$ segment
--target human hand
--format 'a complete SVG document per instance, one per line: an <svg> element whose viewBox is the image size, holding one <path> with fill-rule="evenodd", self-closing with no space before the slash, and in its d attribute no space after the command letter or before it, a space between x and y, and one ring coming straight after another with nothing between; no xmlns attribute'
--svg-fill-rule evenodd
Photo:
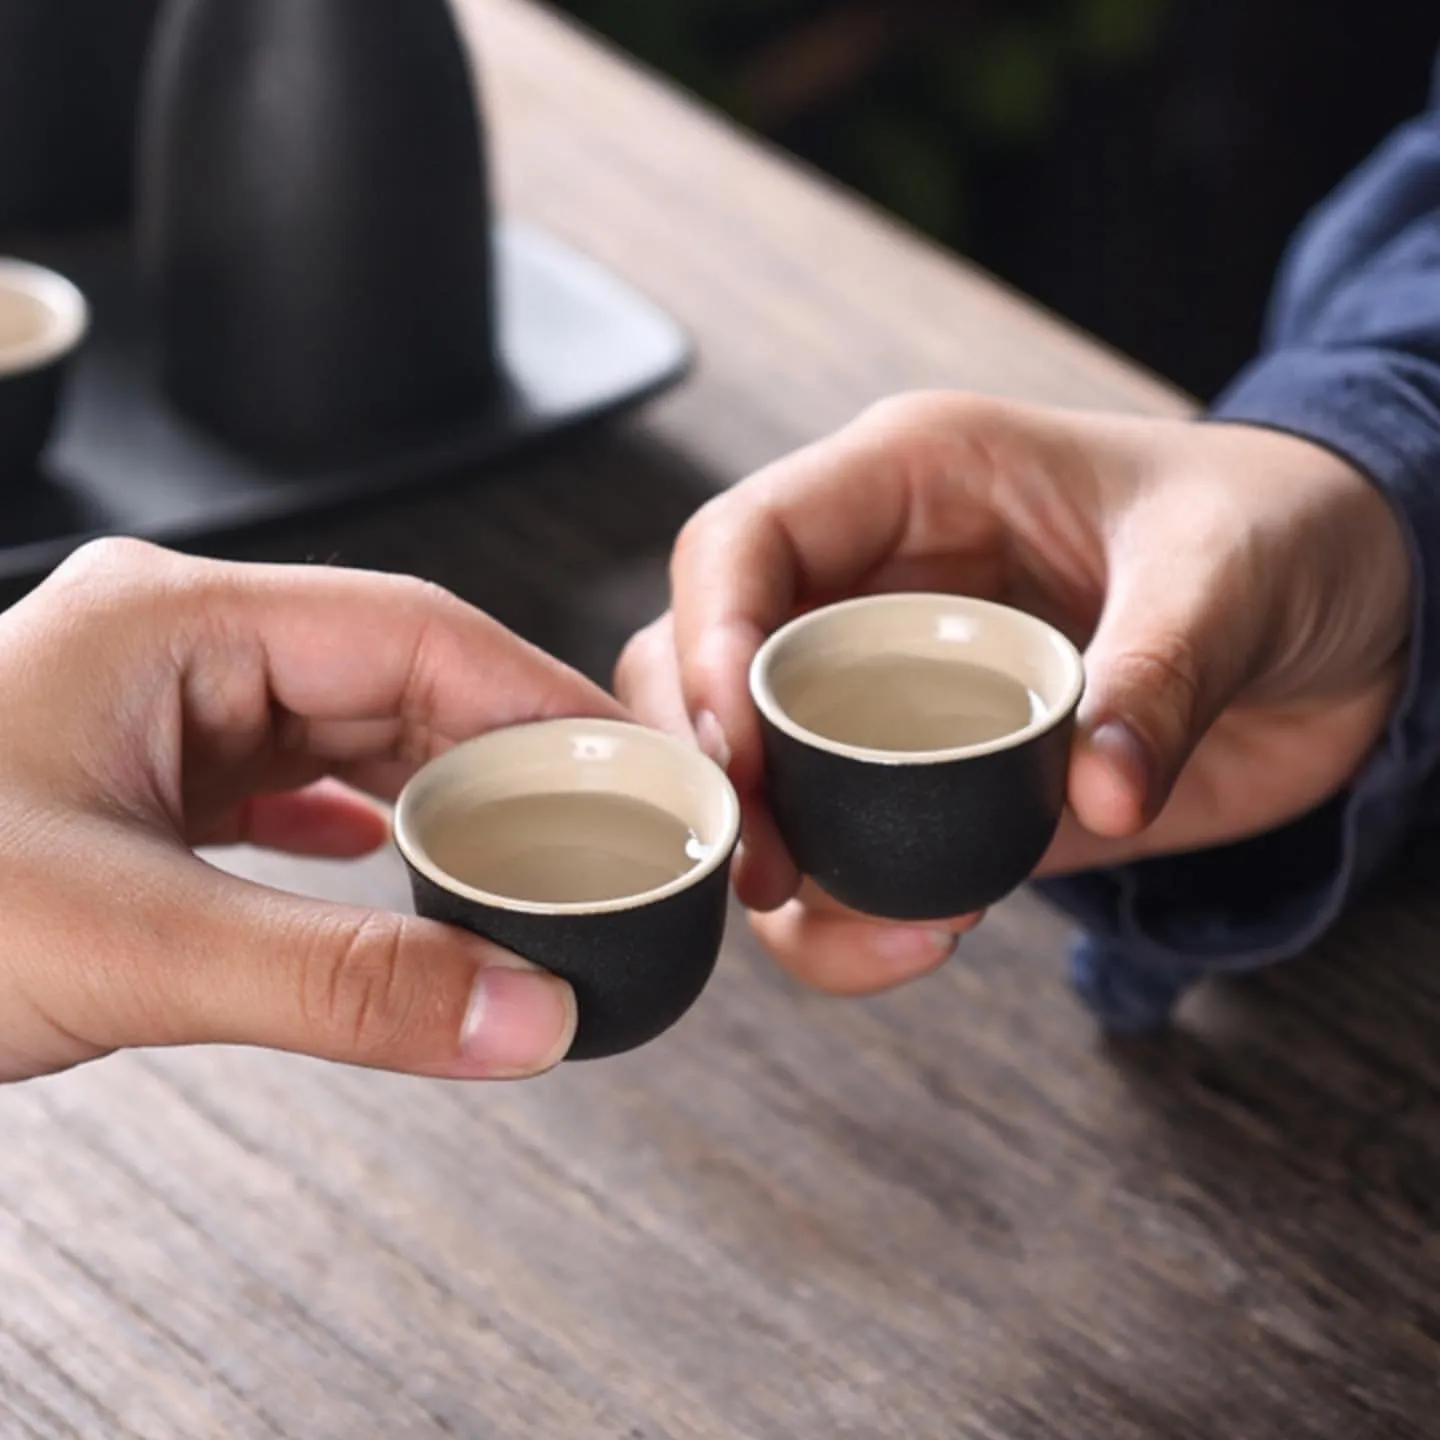
<svg viewBox="0 0 1440 1440"><path fill-rule="evenodd" d="M0 888L6 939L0 954L0 1082L55 1072L124 1047L230 1042L443 1078L513 1078L547 1069L565 1056L575 1032L575 1001L569 987L465 933L411 917L302 899L238 880L201 861L190 847L245 842L306 855L357 857L386 843L387 820L359 791L391 798L416 767L453 743L489 729L544 717L621 714L600 690L445 592L413 580L332 569L228 565L192 560L132 541L87 547L0 621Z"/></svg>
<svg viewBox="0 0 1440 1440"><path fill-rule="evenodd" d="M1294 820L1345 786L1378 739L1400 688L1411 613L1411 566L1402 532L1386 500L1347 463L1306 441L1256 428L1060 412L956 394L920 394L883 402L840 433L780 462L713 501L683 531L672 565L673 610L630 643L617 673L617 693L643 720L693 732L712 754L725 754L747 810L737 887L760 935L781 962L804 981L837 994L876 991L934 969L978 916L925 928L887 926L842 910L796 873L764 805L761 741L747 686L749 665L764 638L799 610L857 594L899 590L943 590L999 599L1042 616L1086 648L1088 687L1069 779L1069 810L1041 874L1059 874L1233 842Z"/></svg>

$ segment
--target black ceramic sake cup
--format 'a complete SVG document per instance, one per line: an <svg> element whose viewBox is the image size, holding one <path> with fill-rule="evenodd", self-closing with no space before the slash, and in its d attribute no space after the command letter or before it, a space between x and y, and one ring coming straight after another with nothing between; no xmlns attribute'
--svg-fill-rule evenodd
<svg viewBox="0 0 1440 1440"><path fill-rule="evenodd" d="M0 488L29 479L54 427L70 361L89 330L89 306L77 287L56 272L18 260L0 259Z"/></svg>
<svg viewBox="0 0 1440 1440"><path fill-rule="evenodd" d="M725 930L730 870L740 831L740 804L725 774L698 750L670 736L625 723L593 720L558 720L499 730L459 746L424 768L402 792L395 815L395 842L410 872L417 913L471 931L567 980L576 992L580 1024L569 1060L599 1059L636 1049L669 1030L692 1008L712 976ZM482 889L451 872L469 836L493 852L497 845L513 845L511 863L541 869L584 863L585 849L538 842L513 815L502 836L487 832L486 807L543 797L567 805L577 797L616 797L661 811L689 835L688 854L681 852L683 872L649 889L570 901L538 900ZM605 831L563 837L603 851L608 842Z"/></svg>
<svg viewBox="0 0 1440 1440"><path fill-rule="evenodd" d="M754 661L750 682L764 737L767 796L777 824L799 868L837 902L878 918L915 923L954 918L988 908L1019 887L1033 872L1053 839L1064 808L1069 753L1084 682L1083 659L1064 636L1036 618L994 603L956 596L902 594L866 597L807 613L772 636ZM883 728L897 701L921 714L929 744L945 730L943 708L977 674L982 689L1019 697L1012 724L1000 719L1001 733L940 748L908 748L903 726L879 742L853 743L834 735ZM845 672L876 677L824 724L799 721ZM903 695L907 661L939 688L934 695ZM889 707L879 719L858 713L881 704ZM955 733L966 734L963 715Z"/></svg>

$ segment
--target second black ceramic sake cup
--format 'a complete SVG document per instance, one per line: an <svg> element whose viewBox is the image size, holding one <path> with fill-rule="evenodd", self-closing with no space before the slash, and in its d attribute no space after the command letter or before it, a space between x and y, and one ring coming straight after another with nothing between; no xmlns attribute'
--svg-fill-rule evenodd
<svg viewBox="0 0 1440 1440"><path fill-rule="evenodd" d="M1062 634L1030 615L993 603L951 595L895 594L861 598L807 613L771 636L752 666L751 687L764 737L766 794L779 828L800 869L836 901L868 915L903 922L941 921L988 908L1018 888L1033 872L1053 839L1064 808L1069 753L1084 680L1082 656ZM839 741L799 723L792 713L824 677L879 657L975 667L1015 681L1029 693L1029 704L1012 731L980 742L926 750L875 748Z"/></svg>

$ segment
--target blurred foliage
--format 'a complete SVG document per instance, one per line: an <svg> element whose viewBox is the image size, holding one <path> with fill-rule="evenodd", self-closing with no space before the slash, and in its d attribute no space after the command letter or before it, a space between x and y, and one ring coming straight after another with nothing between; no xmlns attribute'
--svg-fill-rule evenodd
<svg viewBox="0 0 1440 1440"><path fill-rule="evenodd" d="M1157 51L1173 0L774 0L559 0L576 17L723 109L850 183L882 205L948 243L964 245L968 173L977 156L1042 147L1060 122L1066 89L1101 74L1143 66Z"/></svg>
<svg viewBox="0 0 1440 1440"><path fill-rule="evenodd" d="M1440 23L1436 0L1099 0L550 0L752 128L979 263L1045 305L1202 396L1213 395L1253 353L1275 268L1296 225L1387 132L1424 105Z"/></svg>

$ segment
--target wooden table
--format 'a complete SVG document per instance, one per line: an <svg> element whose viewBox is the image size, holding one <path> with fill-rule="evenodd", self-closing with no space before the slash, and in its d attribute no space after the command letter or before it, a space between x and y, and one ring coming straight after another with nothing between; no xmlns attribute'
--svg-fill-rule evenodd
<svg viewBox="0 0 1440 1440"><path fill-rule="evenodd" d="M335 1438L983 1437L987 1440L1355 1440L1440 1434L1440 1138L1435 1119L1440 1070L1440 906L1425 894L1421 856L1311 961L1195 999L1172 1039L1105 1047L1064 987L1062 925L1030 898L1003 907L943 976L869 1004L802 995L765 963L738 923L715 985L686 1024L647 1052L512 1088L451 1088L242 1052L138 1054L0 1096L0 1436ZM605 675L624 636L662 606L667 543L702 497L890 392L913 386L964 386L1074 405L1179 414L1184 399L748 140L522 0L473 0L508 203L635 278L694 327L704 358L698 380L639 420L453 493L266 541L249 552L411 569L437 577L591 672ZM389 857L348 869L241 855L229 863L284 886L404 904L400 875Z"/></svg>

